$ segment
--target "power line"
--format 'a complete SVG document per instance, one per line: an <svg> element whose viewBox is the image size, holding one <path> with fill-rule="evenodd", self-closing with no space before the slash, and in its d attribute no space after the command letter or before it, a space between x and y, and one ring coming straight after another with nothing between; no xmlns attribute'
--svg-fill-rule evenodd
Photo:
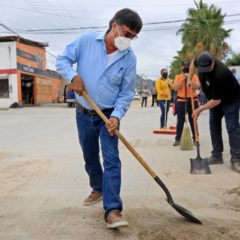
<svg viewBox="0 0 240 240"><path fill-rule="evenodd" d="M0 27L1 26L9 31L13 33L19 37L23 37L21 36L16 32L14 31L10 28L4 24L0 23ZM46 51L47 53L52 56L56 58L57 58L57 56L47 50Z"/></svg>
<svg viewBox="0 0 240 240"><path fill-rule="evenodd" d="M39 13L39 10L35 8L33 4L32 4L30 0L26 0L32 8L34 11ZM55 28L56 26L53 22L49 20L50 19L46 17L46 20L49 22L47 23L51 23Z"/></svg>
<svg viewBox="0 0 240 240"><path fill-rule="evenodd" d="M76 34L76 31L79 30L87 30L91 28L87 27L84 27L82 28L60 29L51 29L53 30L48 29L47 31L42 30L26 31L27 32L23 31L20 30L21 33L35 35L53 35L72 34ZM141 31L143 32L152 31L159 31L172 30L176 30L180 28L181 26L177 25L179 26L174 25L176 26L170 26L160 27L149 29L150 28L145 28ZM225 24L232 24L239 23L240 21L240 19L236 20L225 21ZM97 31L101 31L100 27L94 27ZM16 34L12 29L11 32L15 33ZM0 32L1 33L8 33L6 32ZM5 29L10 30L5 27Z"/></svg>
<svg viewBox="0 0 240 240"><path fill-rule="evenodd" d="M95 26L83 27L63 28L58 28L38 29L23 29L11 27L1 24L4 28L13 33L17 35L19 35L17 32L28 34L74 34L75 32L76 31L81 30L85 30L94 29L99 30L107 28L109 26ZM186 21L184 20L178 19L180 20L162 21L151 22L143 24L145 26L154 26L165 24L176 23L180 23ZM179 28L181 26L169 26L161 27L157 29L149 29L143 28L142 32L143 31L153 31L170 30L174 30ZM238 23L240 20L236 19L234 20L230 20L223 23L228 24ZM240 14L236 13L238 14L230 14L225 17L231 17L240 16ZM34 8L33 4L32 6L31 4L32 8Z"/></svg>
<svg viewBox="0 0 240 240"><path fill-rule="evenodd" d="M90 26L86 27L80 27L62 28L57 28L39 29L27 29L13 28L15 27L11 28L25 33L31 33L38 32L45 33L49 32L51 33L55 32L68 31L84 30L93 29L104 29L108 27L109 26ZM151 22L143 24L143 26L147 26L164 24L175 23L179 23L184 22L187 20L180 19L179 20L163 21ZM240 14L229 14L231 15L227 15L226 17L240 16ZM233 20L230 22L238 22L238 20ZM229 22L231 21L225 21L225 23Z"/></svg>
<svg viewBox="0 0 240 240"><path fill-rule="evenodd" d="M59 14L58 11L57 13L58 9L54 8L45 0L45 3L50 6L50 7L54 12L48 12L42 10L50 10L49 9L49 8L43 8L42 6L38 6L36 9L30 1L28 1L29 5L33 8L28 8L20 7L15 5L11 5L4 3L5 4L0 3L1 7L13 8L19 10L26 11L32 13L37 13L42 15L42 14L54 16L63 17L72 17L70 18L75 19L84 18L81 16L80 18L79 15L75 16L73 16L61 3L61 7L63 8L59 10L61 11L63 9L66 12L68 12L68 15L62 14L63 13ZM161 24L175 22L183 22L186 20L177 20L173 21L171 21L157 22L143 24L146 25ZM98 27L88 27L89 29L100 28L106 28L106 26L102 26ZM240 14L234 14L230 15L226 15L226 17L233 16L239 16ZM232 1L233 2L218 2L221 3L236 3ZM49 19L48 18L48 22L51 22L52 25L54 25L53 22L49 21ZM76 11L80 11L75 8L74 10ZM58 4L60 7L59 1ZM31 10L34 9L34 12ZM182 5L181 3L180 5ZM43 9L41 10L39 9ZM51 32L51 29L50 30Z"/></svg>
<svg viewBox="0 0 240 240"><path fill-rule="evenodd" d="M74 16L73 18L73 16L69 10L64 6L60 0L58 0L58 4L67 12L72 20L77 24L78 24L78 23L75 18Z"/></svg>
<svg viewBox="0 0 240 240"><path fill-rule="evenodd" d="M52 56L56 58L57 58L57 56L47 50L46 51L47 53Z"/></svg>
<svg viewBox="0 0 240 240"><path fill-rule="evenodd" d="M13 8L17 10L27 11L28 12L32 12L33 9L29 8L25 8L16 6L11 6L6 4L2 4L1 7ZM36 13L38 13L42 15L42 14L54 16L68 17L70 16L56 13L47 12L39 10L36 10Z"/></svg>
<svg viewBox="0 0 240 240"><path fill-rule="evenodd" d="M41 15L41 18L43 14L46 15L54 16L59 17L70 17L74 19L89 19L88 17L79 16L79 14L77 16L71 15L72 14L67 15L60 13L57 12L58 10L52 7L50 8L52 9L56 12L55 13L43 11L40 9L45 9L49 10L49 8L45 8L37 7L37 10L36 8L34 12L32 8L27 8L21 7L10 5L4 4L0 4L1 7L4 8L10 8L16 10L22 11L30 13L36 13ZM94 19L98 21L101 21L101 19L99 19L92 17L91 19ZM79 9L78 11L75 7L74 11L77 11L79 13ZM68 9L64 8L65 9L68 11ZM1 8L0 10L2 10ZM70 15L72 16L69 16Z"/></svg>
<svg viewBox="0 0 240 240"><path fill-rule="evenodd" d="M56 13L56 11L52 6L47 0L44 0L44 1L49 7L51 9ZM62 19L65 23L68 27L69 25L69 24L63 17Z"/></svg>
<svg viewBox="0 0 240 240"><path fill-rule="evenodd" d="M0 22L0 26L1 26L11 32L18 36L20 35L14 31L7 26L1 23Z"/></svg>

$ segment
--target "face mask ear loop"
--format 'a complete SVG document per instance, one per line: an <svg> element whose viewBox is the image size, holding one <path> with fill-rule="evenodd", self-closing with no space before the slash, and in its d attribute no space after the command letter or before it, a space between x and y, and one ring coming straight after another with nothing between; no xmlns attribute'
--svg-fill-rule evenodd
<svg viewBox="0 0 240 240"><path fill-rule="evenodd" d="M120 35L119 30L117 25L117 27L118 37L120 37ZM114 40L115 38L112 30L112 36ZM116 22L116 24L117 24L117 23Z"/></svg>
<svg viewBox="0 0 240 240"><path fill-rule="evenodd" d="M118 25L117 26L117 30L119 38L120 36Z"/></svg>

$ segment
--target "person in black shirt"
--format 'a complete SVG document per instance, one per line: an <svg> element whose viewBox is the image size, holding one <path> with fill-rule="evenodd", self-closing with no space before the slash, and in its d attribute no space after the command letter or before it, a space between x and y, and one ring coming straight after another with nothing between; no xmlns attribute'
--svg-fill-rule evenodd
<svg viewBox="0 0 240 240"><path fill-rule="evenodd" d="M231 70L220 61L216 59L208 52L204 51L197 58L193 59L190 67L190 71L188 79L188 84L190 85L196 67L197 69L200 82L203 91L208 101L208 102L196 109L193 113L193 117L197 118L202 111L210 109L209 119L210 127L210 132L212 144L212 155L208 159L209 164L222 164L223 162L222 154L223 150L222 129L222 118L225 117L227 131L229 136L229 140L231 159L232 167L236 172L240 173L240 127L239 120L240 98L240 87L236 79L232 73Z"/></svg>

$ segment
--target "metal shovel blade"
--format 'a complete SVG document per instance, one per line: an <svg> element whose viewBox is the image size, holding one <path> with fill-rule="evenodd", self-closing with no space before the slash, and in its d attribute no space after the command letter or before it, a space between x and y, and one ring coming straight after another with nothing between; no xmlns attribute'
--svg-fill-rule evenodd
<svg viewBox="0 0 240 240"><path fill-rule="evenodd" d="M190 158L191 174L211 174L211 170L210 170L208 162L206 158L204 158L204 159L200 157L199 152L198 150L198 154L196 158L194 159Z"/></svg>
<svg viewBox="0 0 240 240"><path fill-rule="evenodd" d="M170 206L172 206L179 214L183 216L188 220L195 223L200 224L202 224L202 222L195 217L194 216L191 212L186 209L175 203L174 202L172 197L171 194L166 186L158 176L157 175L154 179L158 184L164 191L166 193L167 199L166 199Z"/></svg>
<svg viewBox="0 0 240 240"><path fill-rule="evenodd" d="M190 171L191 174L211 174L211 171L209 167L208 160L205 158L201 158L200 153L200 146L198 141L196 145L197 151L197 157L194 159L191 158L190 161L191 170Z"/></svg>
<svg viewBox="0 0 240 240"><path fill-rule="evenodd" d="M184 208L173 202L169 202L167 199L167 202L180 214L186 218L190 221L198 224L202 224L202 222L198 219L195 217L194 216L191 212Z"/></svg>
<svg viewBox="0 0 240 240"><path fill-rule="evenodd" d="M208 162L206 158L205 159L199 158L198 157L194 159L191 158L190 160L191 170L191 174L211 174L211 171L209 167Z"/></svg>

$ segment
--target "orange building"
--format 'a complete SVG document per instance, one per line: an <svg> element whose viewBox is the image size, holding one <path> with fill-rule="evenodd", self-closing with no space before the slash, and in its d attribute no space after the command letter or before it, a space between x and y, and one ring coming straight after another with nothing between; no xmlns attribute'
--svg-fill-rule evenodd
<svg viewBox="0 0 240 240"><path fill-rule="evenodd" d="M66 83L62 76L55 71L53 71L46 69L46 51L47 43L42 43L33 41L17 36L7 36L5 37L0 37L0 107L9 107L12 103L16 102L20 105L34 105L36 106L42 103L48 103L57 102L61 94Z"/></svg>

